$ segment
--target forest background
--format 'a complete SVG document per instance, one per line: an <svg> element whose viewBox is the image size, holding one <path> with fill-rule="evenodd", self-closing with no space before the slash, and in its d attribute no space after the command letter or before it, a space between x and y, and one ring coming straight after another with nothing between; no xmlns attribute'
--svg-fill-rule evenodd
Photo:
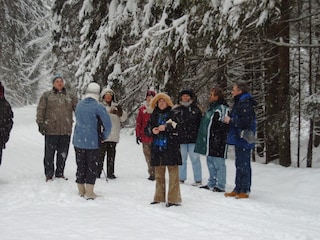
<svg viewBox="0 0 320 240"><path fill-rule="evenodd" d="M191 88L197 95L199 104L206 108L209 89L218 85L225 90L228 102L232 104L229 93L234 82L242 80L247 82L253 95L258 103L256 110L258 118L257 144L252 160L261 159L266 163L273 162L283 166L312 167L315 150L320 144L319 92L320 88L320 46L319 42L320 28L320 0L120 0L0 0L0 79L6 90L6 98L13 106L18 107L37 103L40 94L51 87L52 76L57 73L62 74L69 89L76 92L80 98L89 81L97 81L102 87L109 84L116 93L117 99L129 113L129 118L125 125L133 128L138 107L144 99L146 90L151 87L158 92L165 91L177 102L178 92L184 88ZM296 146L291 146L292 139L298 140Z"/></svg>

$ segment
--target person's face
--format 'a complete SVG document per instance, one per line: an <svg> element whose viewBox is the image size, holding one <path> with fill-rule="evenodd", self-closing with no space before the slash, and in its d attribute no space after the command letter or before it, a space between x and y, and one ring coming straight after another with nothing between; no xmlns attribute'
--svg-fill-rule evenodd
<svg viewBox="0 0 320 240"><path fill-rule="evenodd" d="M241 94L242 92L238 87L237 85L234 85L231 93L233 97L234 97Z"/></svg>
<svg viewBox="0 0 320 240"><path fill-rule="evenodd" d="M188 94L183 94L181 97L181 101L184 102L188 102L192 99L191 98Z"/></svg>
<svg viewBox="0 0 320 240"><path fill-rule="evenodd" d="M104 100L108 103L110 103L112 100L112 94L108 94L108 93L104 95Z"/></svg>
<svg viewBox="0 0 320 240"><path fill-rule="evenodd" d="M152 101L153 96L151 95L146 97L146 102L150 103L151 99Z"/></svg>
<svg viewBox="0 0 320 240"><path fill-rule="evenodd" d="M218 100L218 96L214 94L216 93L213 91L211 91L209 97L209 103L210 103L214 102Z"/></svg>
<svg viewBox="0 0 320 240"><path fill-rule="evenodd" d="M167 108L168 104L167 103L164 99L160 98L162 99L159 99L158 104L158 106L160 110L165 110L163 109Z"/></svg>
<svg viewBox="0 0 320 240"><path fill-rule="evenodd" d="M59 78L55 79L55 80L53 84L53 86L56 90L61 91L64 87L64 83L63 79Z"/></svg>

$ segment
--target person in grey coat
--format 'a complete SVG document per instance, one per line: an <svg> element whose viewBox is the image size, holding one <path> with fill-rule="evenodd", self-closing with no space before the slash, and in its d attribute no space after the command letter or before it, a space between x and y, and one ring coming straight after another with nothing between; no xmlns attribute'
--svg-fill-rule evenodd
<svg viewBox="0 0 320 240"><path fill-rule="evenodd" d="M52 81L53 87L50 91L46 91L41 97L37 109L36 121L38 125L39 131L45 138L44 172L46 177L46 181L53 180L53 177L60 178L67 180L64 174L65 163L68 155L69 147L73 124L73 112L75 109L78 101L77 97L66 89L64 80L61 75L55 75ZM54 162L55 154L56 156L56 167L55 169Z"/></svg>
<svg viewBox="0 0 320 240"><path fill-rule="evenodd" d="M98 101L99 100L100 86L96 83L93 82L88 85L84 99L79 102L75 112L76 118L76 122L73 139L73 143L75 150L77 167L76 180L80 196L89 199L94 199L98 196L94 192L94 187L96 179L96 175L98 170L99 150L100 143L106 140L110 133L112 125L111 122L110 117L106 110Z"/></svg>

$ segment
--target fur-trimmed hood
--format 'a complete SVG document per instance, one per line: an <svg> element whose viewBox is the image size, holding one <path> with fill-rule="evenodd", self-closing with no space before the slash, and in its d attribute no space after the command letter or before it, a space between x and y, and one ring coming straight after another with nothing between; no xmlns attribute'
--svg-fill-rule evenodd
<svg viewBox="0 0 320 240"><path fill-rule="evenodd" d="M153 99L152 99L150 103L150 107L153 109L157 106L157 102L161 99L163 99L167 102L168 106L172 107L173 105L173 103L170 97L171 96L166 95L168 94L162 93L158 93L158 95L157 93Z"/></svg>
<svg viewBox="0 0 320 240"><path fill-rule="evenodd" d="M103 88L100 94L100 98L103 100L104 99L104 95L109 94L113 95L112 96L112 101L116 102L115 94L113 90L108 86L104 88Z"/></svg>

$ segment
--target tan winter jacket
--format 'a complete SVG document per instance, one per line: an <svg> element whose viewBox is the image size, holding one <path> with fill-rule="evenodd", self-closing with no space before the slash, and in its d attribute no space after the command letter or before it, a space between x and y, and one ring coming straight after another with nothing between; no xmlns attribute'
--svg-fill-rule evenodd
<svg viewBox="0 0 320 240"><path fill-rule="evenodd" d="M46 92L41 96L37 109L36 121L38 125L43 124L44 126L46 136L47 135L71 135L72 131L73 119L73 111L75 110L78 100L76 96L67 92L65 88L60 92L54 89Z"/></svg>

